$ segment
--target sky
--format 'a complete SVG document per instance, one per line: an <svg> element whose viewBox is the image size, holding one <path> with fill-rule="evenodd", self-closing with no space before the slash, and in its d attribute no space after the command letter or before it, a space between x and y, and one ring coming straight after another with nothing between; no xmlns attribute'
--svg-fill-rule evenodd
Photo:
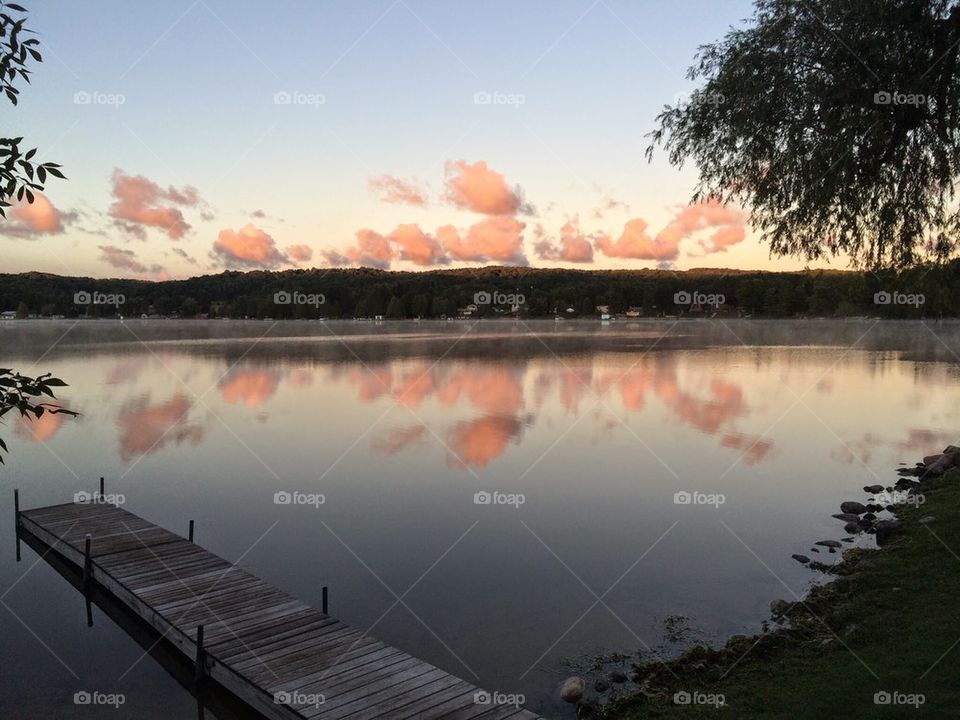
<svg viewBox="0 0 960 720"><path fill-rule="evenodd" d="M752 13L748 0L625 1L617 0L442 1L438 0L327 0L269 3L216 0L177 0L161 3L55 1L31 4L30 26L39 34L44 56L16 107L2 107L5 134L24 135L40 160L61 162L68 181L52 180L33 206L14 207L0 227L3 272L40 271L92 277L178 278L236 269L354 266L415 270L500 264L579 268L734 267L749 269L800 269L804 261L769 257L741 208L690 203L697 170L670 166L661 152L649 163L643 155L658 112L694 87L684 76L699 45L716 40Z"/></svg>

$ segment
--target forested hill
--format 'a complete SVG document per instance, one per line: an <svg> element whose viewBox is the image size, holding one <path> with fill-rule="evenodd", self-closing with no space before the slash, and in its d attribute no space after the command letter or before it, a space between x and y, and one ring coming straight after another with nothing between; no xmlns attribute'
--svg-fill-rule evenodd
<svg viewBox="0 0 960 720"><path fill-rule="evenodd" d="M303 318L313 317L340 318L384 316L390 318L455 316L465 310L475 316L493 316L512 313L534 317L596 315L598 306L608 306L610 313L652 316L716 313L761 317L834 316L939 317L960 315L960 259L945 265L919 267L898 273L834 271L770 272L707 269L683 271L655 270L618 270L614 271L494 267L416 272L385 271L365 268L227 272L182 280L156 281L67 277L42 273L0 274L0 311L12 311L22 316L179 316Z"/></svg>

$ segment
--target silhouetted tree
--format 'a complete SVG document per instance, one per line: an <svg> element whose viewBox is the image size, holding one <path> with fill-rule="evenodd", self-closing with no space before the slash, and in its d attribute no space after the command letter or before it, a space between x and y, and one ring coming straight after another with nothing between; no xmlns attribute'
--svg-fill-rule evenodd
<svg viewBox="0 0 960 720"><path fill-rule="evenodd" d="M666 107L658 117L648 156L661 144L674 165L693 160L700 169L694 199L713 197L742 204L751 210L751 221L775 254L817 258L846 252L857 265L906 267L924 256L945 259L956 249L960 212L954 199L954 182L960 168L960 0L756 0L754 16L745 28L731 30L721 41L702 47L687 76L704 82L684 103Z"/></svg>

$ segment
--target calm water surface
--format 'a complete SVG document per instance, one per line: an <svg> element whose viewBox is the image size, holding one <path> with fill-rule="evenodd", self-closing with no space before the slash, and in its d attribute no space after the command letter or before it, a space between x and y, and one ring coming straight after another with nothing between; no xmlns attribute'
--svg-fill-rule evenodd
<svg viewBox="0 0 960 720"><path fill-rule="evenodd" d="M127 509L178 532L196 519L198 542L305 601L319 605L321 585L331 586L331 613L371 634L489 689L525 694L530 707L553 717L573 717L555 698L557 682L612 652L675 651L667 625L689 628L688 637L711 639L757 630L771 599L803 592L817 576L789 558L821 539L844 537L832 514L844 499L862 499L864 484L892 484L894 468L958 440L960 325L936 323L706 321L674 323L427 323L113 322L25 321L0 324L0 360L24 372L53 372L70 383L61 398L82 417L47 416L32 424L10 419L1 431L11 450L0 476L0 715L7 717L95 717L98 710L73 706L75 691L123 692L127 702L117 717L159 718L196 716L195 700L131 638L99 611L88 630L81 596L30 548L14 563L12 488L19 487L24 508L63 502L106 475L108 492L124 494ZM276 504L278 492L323 494L323 505ZM522 496L522 505L476 504L477 492ZM723 495L720 505L676 503L678 492Z"/></svg>

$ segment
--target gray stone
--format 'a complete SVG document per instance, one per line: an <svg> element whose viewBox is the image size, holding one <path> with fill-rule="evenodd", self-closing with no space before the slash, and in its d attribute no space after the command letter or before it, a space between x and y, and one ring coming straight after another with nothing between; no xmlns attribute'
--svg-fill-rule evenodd
<svg viewBox="0 0 960 720"><path fill-rule="evenodd" d="M892 536L899 532L900 526L898 522L894 520L881 520L875 523L874 528L876 535L877 545L884 545Z"/></svg>
<svg viewBox="0 0 960 720"><path fill-rule="evenodd" d="M834 540L822 540L814 543L819 546L831 548L837 548L841 547L841 542Z"/></svg>
<svg viewBox="0 0 960 720"><path fill-rule="evenodd" d="M575 676L572 676L563 681L560 687L560 696L562 700L571 703L576 703L582 698L585 685L583 678Z"/></svg>
<svg viewBox="0 0 960 720"><path fill-rule="evenodd" d="M618 669L614 669L609 672L607 676L609 681L613 683L620 684L627 682L628 678L626 674L622 670Z"/></svg>
<svg viewBox="0 0 960 720"><path fill-rule="evenodd" d="M862 503L854 501L846 501L842 503L840 508L842 513L850 513L860 515L867 512L867 508Z"/></svg>
<svg viewBox="0 0 960 720"><path fill-rule="evenodd" d="M833 514L832 517L847 522L855 522L859 519L859 515L854 513L840 513L836 514Z"/></svg>
<svg viewBox="0 0 960 720"><path fill-rule="evenodd" d="M806 564L810 562L810 558L804 555L800 554L793 554L791 557L801 563Z"/></svg>
<svg viewBox="0 0 960 720"><path fill-rule="evenodd" d="M878 484L867 486L863 488L865 492L872 494L877 494L883 491L884 487Z"/></svg>

